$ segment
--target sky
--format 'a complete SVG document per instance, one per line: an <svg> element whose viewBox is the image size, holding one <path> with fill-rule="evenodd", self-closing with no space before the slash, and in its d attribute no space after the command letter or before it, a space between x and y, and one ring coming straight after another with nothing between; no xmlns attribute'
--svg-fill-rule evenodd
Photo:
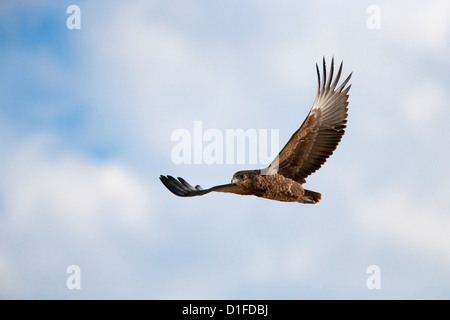
<svg viewBox="0 0 450 320"><path fill-rule="evenodd" d="M450 299L450 187L449 79L450 73L450 3L446 1L183 1L63 1L26 2L22 1L1 1L0 9L0 299ZM208 187L229 182L236 171L261 167L253 163L179 163L173 159L174 131L195 134L195 124L202 123L202 130L225 136L228 130L277 131L280 149L303 121L313 104L317 90L316 65L324 59L343 63L343 76L352 72L348 124L342 143L321 169L307 179L306 188L322 193L322 200L316 205L277 202L253 197L216 193L194 198L175 197L159 182L159 174L181 176L192 184ZM72 5L79 7L79 15L67 9ZM70 28L75 20L81 28Z"/></svg>

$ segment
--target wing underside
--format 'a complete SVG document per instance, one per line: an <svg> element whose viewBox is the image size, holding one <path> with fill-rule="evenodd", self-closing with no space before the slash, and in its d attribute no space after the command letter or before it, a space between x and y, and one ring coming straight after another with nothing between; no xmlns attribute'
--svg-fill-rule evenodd
<svg viewBox="0 0 450 320"><path fill-rule="evenodd" d="M323 80L321 81L319 69L316 64L318 79L318 89L316 99L310 112L301 126L292 136L271 165L266 169L268 174L279 173L300 183L305 183L307 177L321 167L336 148L345 132L347 119L348 103L348 92L351 86L346 86L351 77L351 73L341 85L337 87L342 71L342 62L336 76L333 80L334 66L334 58L331 63L330 73L328 79L326 77L326 66L324 58L323 63Z"/></svg>
<svg viewBox="0 0 450 320"><path fill-rule="evenodd" d="M185 197L200 196L212 192L218 192L231 193L243 195L247 195L250 194L235 184L227 184L215 186L211 188L207 189L203 189L198 185L195 187L191 186L187 181L180 177L176 179L170 175L166 176L161 175L160 178L161 182L173 193L178 196Z"/></svg>

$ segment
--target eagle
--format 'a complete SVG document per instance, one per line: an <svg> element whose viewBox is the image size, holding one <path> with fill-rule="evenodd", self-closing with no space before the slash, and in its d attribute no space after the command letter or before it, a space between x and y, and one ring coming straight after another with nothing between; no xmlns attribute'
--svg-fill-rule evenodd
<svg viewBox="0 0 450 320"><path fill-rule="evenodd" d="M181 197L201 196L213 192L221 192L242 195L251 195L263 198L285 202L295 202L307 204L317 204L322 198L320 193L308 190L303 187L307 177L319 169L333 153L345 133L348 113L348 101L351 84L347 85L351 77L352 73L338 86L342 71L343 63L342 61L334 79L334 57L332 58L330 72L327 80L327 70L324 56L323 61L323 74L322 81L318 65L316 64L318 83L318 88L315 101L306 118L300 127L292 136L274 160L268 167L263 169L238 171L233 175L231 183L215 186L208 189L204 189L198 185L194 187L180 177L176 179L169 175L160 177L161 182L174 194Z"/></svg>

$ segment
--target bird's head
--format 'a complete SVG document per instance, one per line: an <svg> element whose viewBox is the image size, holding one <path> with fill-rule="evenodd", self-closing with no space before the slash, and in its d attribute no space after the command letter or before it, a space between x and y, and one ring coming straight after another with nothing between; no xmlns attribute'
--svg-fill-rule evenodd
<svg viewBox="0 0 450 320"><path fill-rule="evenodd" d="M232 179L231 182L232 184L236 184L244 182L253 176L260 174L260 170L246 170L244 171L239 171L234 174Z"/></svg>

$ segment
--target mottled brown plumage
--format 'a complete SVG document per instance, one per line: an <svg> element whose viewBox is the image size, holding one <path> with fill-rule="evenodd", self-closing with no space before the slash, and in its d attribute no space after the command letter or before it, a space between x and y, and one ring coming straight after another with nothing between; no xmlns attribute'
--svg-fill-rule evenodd
<svg viewBox="0 0 450 320"><path fill-rule="evenodd" d="M242 195L252 195L268 199L287 202L316 203L320 201L321 194L303 188L302 184L306 183L306 178L320 168L336 148L345 133L349 92L351 85L346 86L352 75L351 73L339 87L337 86L342 70L342 62L333 82L334 58L332 61L328 80L326 76L325 58L323 64L323 80L321 81L319 69L316 64L318 79L318 90L316 99L310 112L300 127L293 135L272 163L265 169L241 171L234 174L230 184L216 186L209 189L203 189L199 186L193 187L182 178L175 179L171 176L159 176L162 183L172 192L176 195L184 197L204 195L213 191L231 193Z"/></svg>

